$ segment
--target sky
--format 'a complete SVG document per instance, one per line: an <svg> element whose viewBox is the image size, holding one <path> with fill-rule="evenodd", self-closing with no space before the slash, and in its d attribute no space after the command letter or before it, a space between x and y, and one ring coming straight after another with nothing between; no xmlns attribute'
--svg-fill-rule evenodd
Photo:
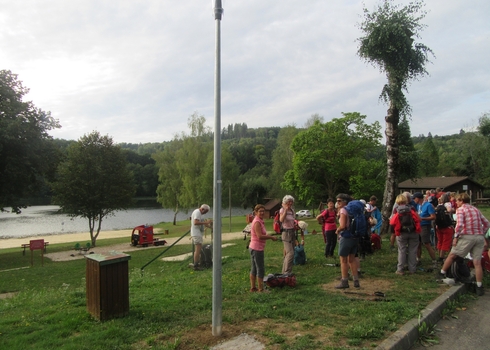
<svg viewBox="0 0 490 350"><path fill-rule="evenodd" d="M188 119L194 113L205 116L208 127L215 128L215 61L216 25L212 0L171 1L167 0L0 0L0 69L12 70L30 91L25 98L58 119L62 127L49 133L56 138L75 140L93 131L112 137L115 142L139 143L168 141L183 132L189 134ZM342 116L341 112L358 112L366 116L368 124L378 120L383 128L387 107L378 99L387 76L357 56L363 8L374 11L380 0L295 0L223 0L224 15L220 23L221 47L221 129L233 123L246 123L249 128L295 125L301 128L314 113L320 115L325 122ZM490 0L425 0L427 14L422 23L427 26L416 40L428 46L434 53L426 67L429 75L411 82L407 98L412 108L411 135L450 135L477 125L479 117L490 111ZM410 1L398 0L397 4L406 5Z"/></svg>

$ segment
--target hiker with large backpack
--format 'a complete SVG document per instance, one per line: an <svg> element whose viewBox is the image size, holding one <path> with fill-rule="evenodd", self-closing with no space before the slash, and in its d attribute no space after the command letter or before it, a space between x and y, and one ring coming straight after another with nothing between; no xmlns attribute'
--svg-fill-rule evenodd
<svg viewBox="0 0 490 350"><path fill-rule="evenodd" d="M397 204L394 215L390 218L390 225L392 226L396 239L398 247L398 261L396 274L400 275L404 275L404 268L408 261L408 270L410 274L414 274L416 272L417 264L417 252L419 244L419 235L421 231L420 220L416 211L408 204L407 197L403 194L399 194L396 198L395 203Z"/></svg>
<svg viewBox="0 0 490 350"><path fill-rule="evenodd" d="M485 234L490 227L490 223L481 213L477 208L469 204L471 199L467 193L459 193L456 198L458 208L456 211L456 223L454 236L452 244L452 248L437 277L439 279L444 279L448 270L456 257L465 257L469 252L473 258L473 263L475 268L476 288L476 294L481 297L484 293L482 282L483 276L483 271L481 263L482 255L485 244Z"/></svg>
<svg viewBox="0 0 490 350"><path fill-rule="evenodd" d="M337 235L340 236L339 245L339 252L341 268L341 282L334 288L341 289L349 288L348 280L349 266L353 276L354 288L360 288L358 272L358 268L355 256L358 250L359 235L365 234L367 228L364 213L364 204L358 200L353 200L349 195L341 193L336 196L337 207L339 214L339 226L336 231Z"/></svg>
<svg viewBox="0 0 490 350"><path fill-rule="evenodd" d="M266 244L266 240L271 239L269 240L277 241L277 236L268 235L265 227L263 217L264 219L265 209L263 204L257 204L254 209L254 218L252 222L251 233L251 239L249 248L251 259L250 284L250 292L264 292L264 277L265 273L264 254L264 249Z"/></svg>
<svg viewBox="0 0 490 350"><path fill-rule="evenodd" d="M450 193L445 193L438 199L439 203L436 209L436 218L435 222L436 226L437 244L437 248L439 256L438 262L442 265L447 253L450 251L451 247L452 240L454 233L454 225L451 212L452 212L452 206L450 200Z"/></svg>

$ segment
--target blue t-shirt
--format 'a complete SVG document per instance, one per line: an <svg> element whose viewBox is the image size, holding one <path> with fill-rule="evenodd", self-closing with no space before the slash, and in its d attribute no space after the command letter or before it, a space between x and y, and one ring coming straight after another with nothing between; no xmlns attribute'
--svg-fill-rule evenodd
<svg viewBox="0 0 490 350"><path fill-rule="evenodd" d="M427 217L428 217L435 213L435 210L433 206L428 202L424 202L421 207L420 205L418 210L420 218ZM421 220L421 225L424 226L430 226L432 222L432 220Z"/></svg>

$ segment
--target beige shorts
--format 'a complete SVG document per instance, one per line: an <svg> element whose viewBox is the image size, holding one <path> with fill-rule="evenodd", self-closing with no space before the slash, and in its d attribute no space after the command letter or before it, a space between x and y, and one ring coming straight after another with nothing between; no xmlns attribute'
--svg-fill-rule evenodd
<svg viewBox="0 0 490 350"><path fill-rule="evenodd" d="M202 245L203 243L203 237L201 236L192 236L192 241L194 245Z"/></svg>
<svg viewBox="0 0 490 350"><path fill-rule="evenodd" d="M451 253L464 258L470 252L472 257L475 260L481 260L485 242L484 235L460 235L456 246L452 248Z"/></svg>

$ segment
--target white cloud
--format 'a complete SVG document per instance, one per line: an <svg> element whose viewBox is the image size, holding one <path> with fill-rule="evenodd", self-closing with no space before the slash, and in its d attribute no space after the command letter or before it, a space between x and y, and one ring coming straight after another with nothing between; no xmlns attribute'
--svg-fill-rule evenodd
<svg viewBox="0 0 490 350"><path fill-rule="evenodd" d="M205 116L210 126L214 125L214 82L215 24L211 3L199 0L175 1L163 0L132 1L56 0L35 0L13 1L1 0L0 69L13 70L31 91L28 98L60 120L62 129L51 132L56 138L75 139L93 130L113 136L116 142L157 142L169 140L177 133L187 130L187 117L196 111ZM250 127L296 125L301 126L313 114L318 113L326 120L340 116L341 112L358 112L383 123L387 107L377 101L386 78L378 70L358 59L356 39L362 35L356 25L361 19L363 5L361 0L311 0L307 2L287 1L234 0L223 2L224 16L221 22L221 67L222 125L245 122ZM426 68L431 75L411 84L408 97L413 110L411 129L414 135L431 133L442 135L457 132L489 109L490 77L487 62L490 55L490 26L487 19L490 1L475 0L469 5L460 1L426 0L428 14L423 23L427 24L420 41L432 48L436 56ZM377 0L366 0L367 9L373 10Z"/></svg>

